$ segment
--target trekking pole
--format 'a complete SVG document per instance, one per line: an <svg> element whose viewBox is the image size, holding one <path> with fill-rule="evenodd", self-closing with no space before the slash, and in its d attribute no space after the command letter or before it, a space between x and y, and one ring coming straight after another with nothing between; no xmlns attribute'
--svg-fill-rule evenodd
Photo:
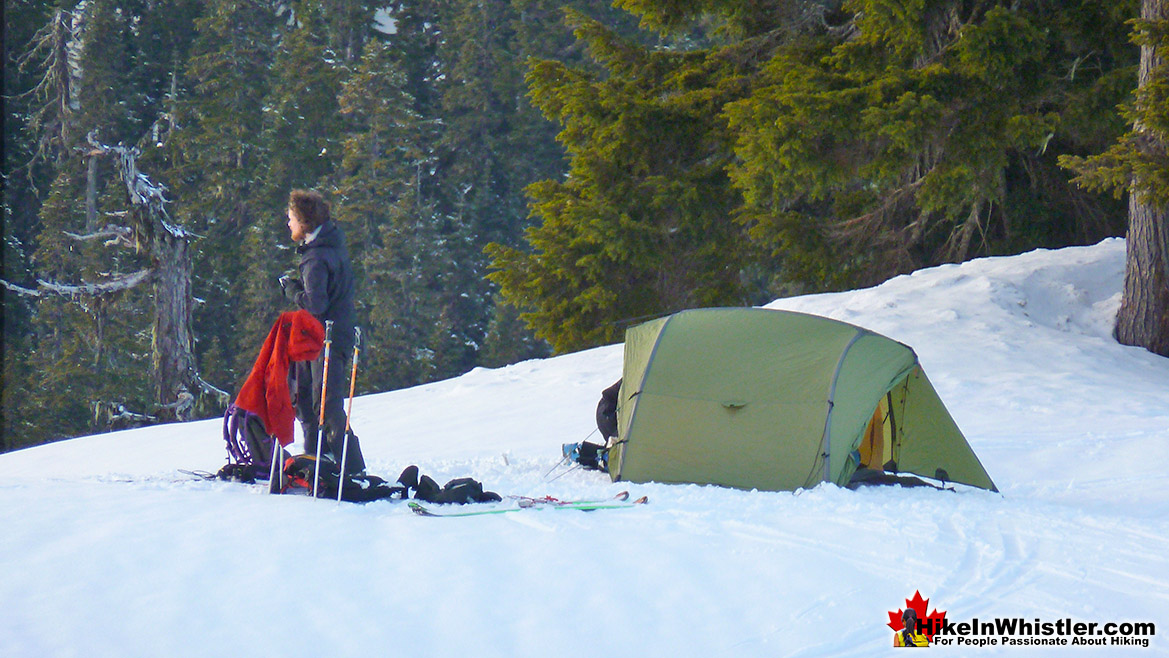
<svg viewBox="0 0 1169 658"><path fill-rule="evenodd" d="M348 436L349 436L356 375L361 344L361 334L360 327L355 327L355 335L349 395L347 410L340 470L341 475L339 479L337 501L339 505L342 500L342 495L346 472L348 444Z"/></svg>
<svg viewBox="0 0 1169 658"><path fill-rule="evenodd" d="M324 356L322 378L322 389L320 403L319 423L317 429L317 436L312 495L316 499L318 492L321 452L321 444L324 439L325 412L331 347L331 336L333 321L327 319L324 346Z"/></svg>
<svg viewBox="0 0 1169 658"><path fill-rule="evenodd" d="M277 465L277 463L283 455L282 447L277 439L273 436L273 444L270 457L271 459L271 465L269 481L269 494L278 494L283 492L283 464Z"/></svg>

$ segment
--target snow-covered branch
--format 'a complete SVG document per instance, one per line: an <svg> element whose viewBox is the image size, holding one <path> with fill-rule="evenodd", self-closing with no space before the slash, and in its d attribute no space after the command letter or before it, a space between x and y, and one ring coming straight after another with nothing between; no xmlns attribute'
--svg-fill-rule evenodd
<svg viewBox="0 0 1169 658"><path fill-rule="evenodd" d="M196 398L184 386L177 392L175 401L168 404L159 405L159 410L169 412L169 416L182 420L190 419L195 406Z"/></svg>
<svg viewBox="0 0 1169 658"><path fill-rule="evenodd" d="M111 246L117 244L134 247L132 240L133 232L129 227L108 225L102 229L88 234L77 234L66 231L62 232L69 238L79 241L87 241L105 239L105 246Z"/></svg>
<svg viewBox="0 0 1169 658"><path fill-rule="evenodd" d="M197 383L204 393L205 393L217 396L222 403L226 406L230 401L230 394L209 383L201 377L197 377Z"/></svg>
<svg viewBox="0 0 1169 658"><path fill-rule="evenodd" d="M134 412L126 408L124 404L119 402L96 401L92 403L95 421L101 422L104 418L107 427L142 425L157 423L159 419L155 416Z"/></svg>
<svg viewBox="0 0 1169 658"><path fill-rule="evenodd" d="M116 160L119 174L126 187L127 193L132 205L145 207L157 221L159 226L174 238L188 240L193 236L184 229L166 221L167 215L165 205L170 202L165 196L166 187L155 182L138 170L137 159L141 151L135 147L128 147L121 145L111 146L100 143L97 139L96 133L90 132L86 140L95 151L114 156Z"/></svg>
<svg viewBox="0 0 1169 658"><path fill-rule="evenodd" d="M53 294L71 298L82 296L98 297L128 290L148 280L154 271L150 269L144 269L137 272L128 274L116 275L105 281L98 283L87 282L77 285L60 283L41 279L37 280L37 288L28 288L14 284L0 279L0 285L18 294L26 296L39 297Z"/></svg>

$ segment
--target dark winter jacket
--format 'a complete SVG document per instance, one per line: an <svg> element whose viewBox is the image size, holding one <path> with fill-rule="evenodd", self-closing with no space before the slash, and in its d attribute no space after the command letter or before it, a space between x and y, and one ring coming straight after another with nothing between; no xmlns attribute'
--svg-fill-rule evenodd
<svg viewBox="0 0 1169 658"><path fill-rule="evenodd" d="M334 353L339 352L347 353L353 348L355 315L354 304L354 279L343 232L335 222L331 220L323 224L315 239L297 246L296 250L300 257L299 270L304 290L295 294L294 301L301 308L307 310L323 323L333 321L332 336Z"/></svg>

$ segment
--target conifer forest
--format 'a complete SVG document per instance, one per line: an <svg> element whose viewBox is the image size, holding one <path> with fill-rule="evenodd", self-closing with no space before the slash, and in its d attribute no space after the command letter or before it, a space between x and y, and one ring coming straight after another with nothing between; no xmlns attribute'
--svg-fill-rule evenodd
<svg viewBox="0 0 1169 658"><path fill-rule="evenodd" d="M1116 337L1169 357L1169 11L1162 0L418 0L4 0L3 424L0 451L113 429L220 415L246 376L277 314L291 309L276 281L297 268L284 213L291 188L320 189L346 235L357 280L357 314L364 338L358 394L411 386L489 367L620 341L630 325L683 308L761 304L782 296L869 286L922 267L1128 236L1128 269Z"/></svg>

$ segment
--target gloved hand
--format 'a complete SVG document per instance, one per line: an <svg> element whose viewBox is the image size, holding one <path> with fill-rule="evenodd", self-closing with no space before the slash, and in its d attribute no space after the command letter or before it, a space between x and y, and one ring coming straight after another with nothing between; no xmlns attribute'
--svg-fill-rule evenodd
<svg viewBox="0 0 1169 658"><path fill-rule="evenodd" d="M298 280L287 275L279 278L279 283L285 296L291 301L295 302L297 294L304 291L303 284Z"/></svg>

